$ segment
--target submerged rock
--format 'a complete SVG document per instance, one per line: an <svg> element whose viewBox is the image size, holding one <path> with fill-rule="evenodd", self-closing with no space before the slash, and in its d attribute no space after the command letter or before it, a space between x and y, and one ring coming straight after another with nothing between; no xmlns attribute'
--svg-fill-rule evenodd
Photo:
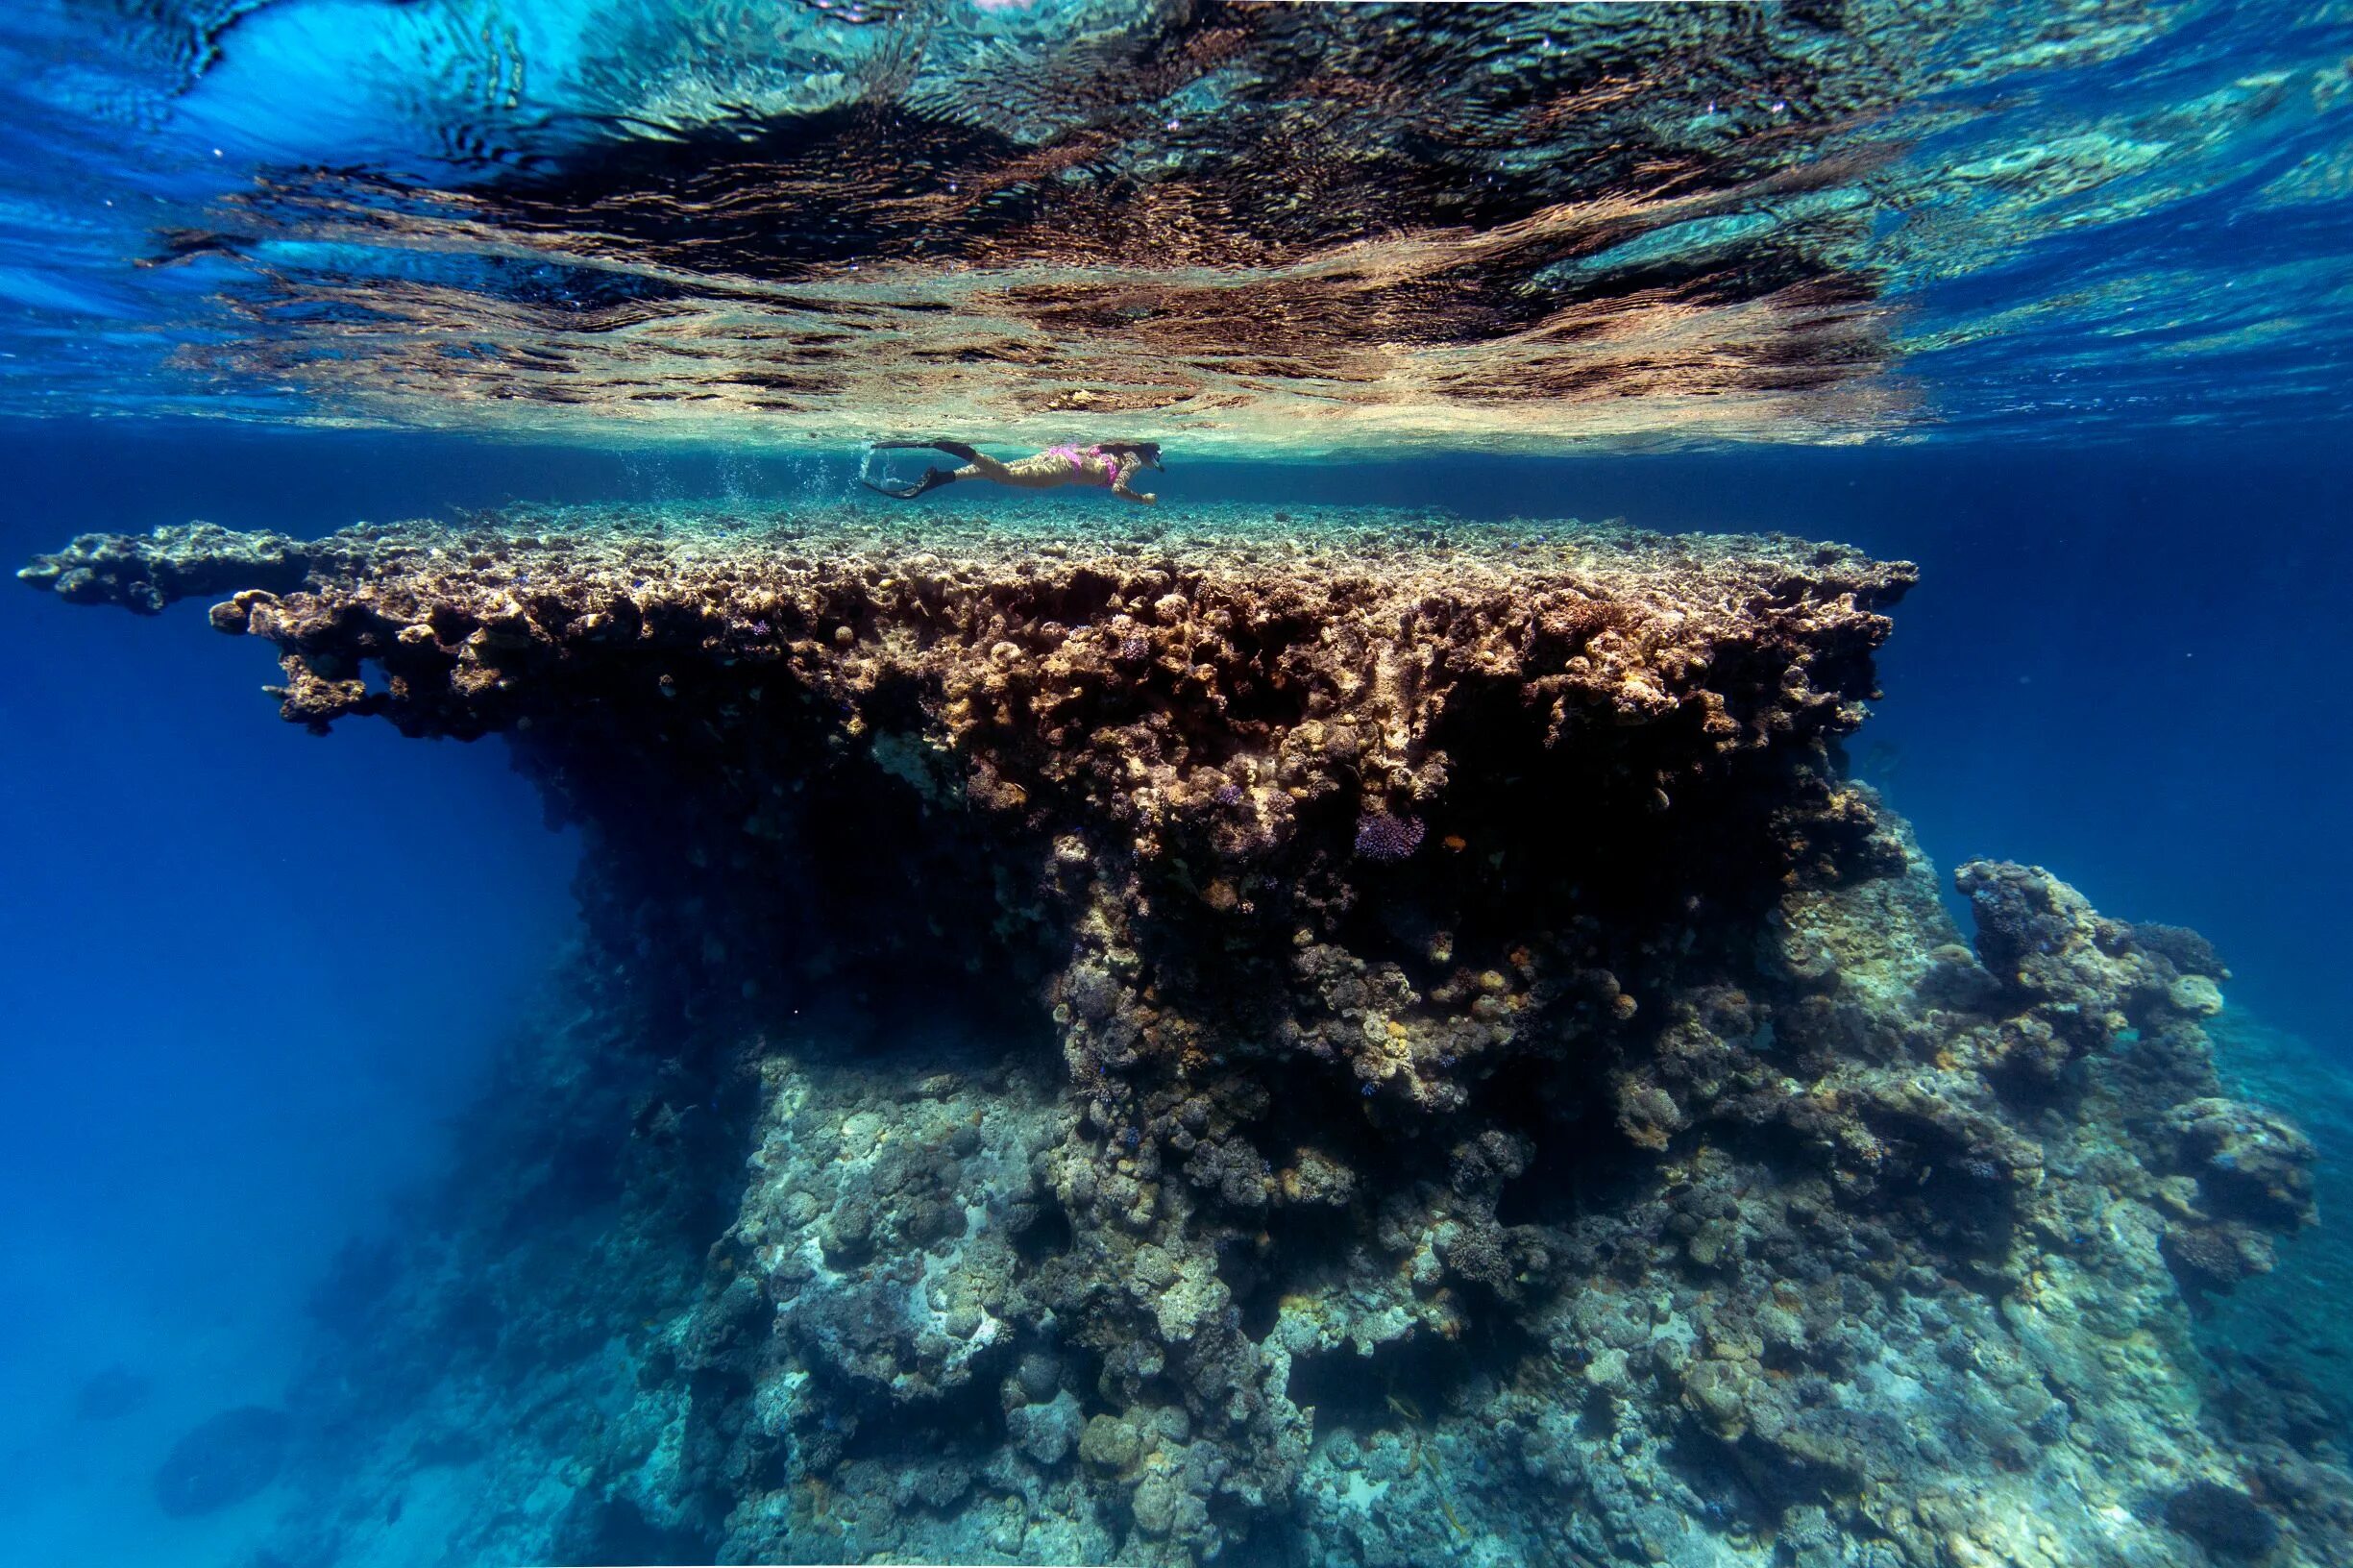
<svg viewBox="0 0 2353 1568"><path fill-rule="evenodd" d="M142 1407L153 1393L153 1379L117 1364L104 1369L87 1380L76 1393L75 1417L87 1422L116 1419Z"/></svg>
<svg viewBox="0 0 2353 1568"><path fill-rule="evenodd" d="M169 1516L187 1517L213 1511L254 1496L275 1480L284 1460L291 1432L291 1420L284 1411L251 1406L231 1409L203 1422L178 1441L153 1478L159 1507Z"/></svg>
<svg viewBox="0 0 2353 1568"><path fill-rule="evenodd" d="M2247 1494L2209 1481L2198 1481L2169 1498L2165 1511L2167 1522L2218 1556L2235 1559L2258 1557L2268 1552L2278 1538L2279 1529Z"/></svg>
<svg viewBox="0 0 2353 1568"><path fill-rule="evenodd" d="M2169 1560L2193 1530L2150 1503L2197 1474L2277 1475L2279 1535L2315 1563L2343 1557L2349 1486L2335 1451L2298 1426L2252 1436L2206 1403L2193 1308L2264 1266L2311 1214L2313 1146L2276 1115L2225 1093L2206 1030L2227 971L2193 933L2105 919L2048 870L1990 861L1962 867L1973 951L1900 820L1840 766L1909 568L1789 539L1669 538L1569 524L1498 530L1358 513L1073 536L1038 513L902 531L866 522L559 513L349 531L308 546L302 585L236 591L211 621L280 649L288 720L382 716L412 735L508 735L558 817L589 823L578 1017L527 1058L545 1127L500 1167L475 1166L448 1253L418 1246L388 1321L499 1376L415 1371L388 1446L513 1418L496 1389L527 1385L573 1502L481 1527L499 1556L596 1560L651 1537L730 1560L1362 1561L2023 1564ZM248 546L172 530L80 543L33 571L37 582L201 582ZM598 1173L558 1262L554 1171ZM2231 1540L2229 1505L2198 1499L2182 1515ZM551 1463L488 1489L514 1502Z"/></svg>

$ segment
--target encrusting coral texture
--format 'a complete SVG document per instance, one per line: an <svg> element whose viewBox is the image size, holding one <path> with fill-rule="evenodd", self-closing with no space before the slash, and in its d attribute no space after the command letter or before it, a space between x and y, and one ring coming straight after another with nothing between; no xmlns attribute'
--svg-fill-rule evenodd
<svg viewBox="0 0 2353 1568"><path fill-rule="evenodd" d="M185 594L221 595L211 624L277 647L284 717L314 727L377 715L413 735L507 736L557 818L586 827L579 1018L524 1058L547 1134L501 1178L474 1169L459 1235L390 1243L362 1385L408 1379L373 1440L419 1452L437 1429L515 1421L494 1381L394 1365L448 1319L448 1279L468 1274L478 1357L522 1357L581 1394L532 1429L562 1476L483 1473L470 1541L511 1556L797 1561L2008 1565L2353 1559L2353 1493L2326 1428L2274 1417L2245 1379L2223 1400L2194 1323L2313 1216L2313 1146L2282 1116L2227 1093L2207 1035L2226 971L2194 933L2104 919L2047 870L1982 861L1959 869L1973 951L1903 823L1841 766L1910 568L1806 542L1311 510L1079 534L1028 510L896 530L855 519L557 511L346 530L310 544L199 527L83 539L20 575L67 598L152 611ZM604 1205L559 1265L491 1276L452 1260L559 1245L524 1220L576 1144ZM288 1556L348 1551L310 1524Z"/></svg>

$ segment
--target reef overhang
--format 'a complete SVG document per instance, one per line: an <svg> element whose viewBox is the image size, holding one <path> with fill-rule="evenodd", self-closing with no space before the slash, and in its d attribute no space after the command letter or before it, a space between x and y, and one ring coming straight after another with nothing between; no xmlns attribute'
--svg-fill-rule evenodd
<svg viewBox="0 0 2353 1568"><path fill-rule="evenodd" d="M278 648L282 716L321 731L343 717L381 716L410 735L509 735L563 817L626 829L603 837L656 899L691 865L697 898L728 905L738 964L804 946L782 929L820 908L830 926L886 930L960 912L972 930L1039 938L1038 963L1058 964L1089 911L1230 955L1244 967L1290 951L1300 922L1328 929L1409 907L1422 968L1459 967L1426 956L1484 940L1493 960L1568 906L1672 922L1703 896L1757 907L1794 880L1832 880L1891 857L1860 795L1839 784L1826 749L1860 723L1889 606L1913 580L1911 567L1793 539L1669 537L1611 527L1483 527L1423 516L1309 509L1186 526L1074 530L1042 511L894 528L849 515L794 521L590 510L349 529L310 543L194 525L139 537L88 536L19 574L69 600L152 611L187 595L222 595L211 624ZM1415 1075L1384 1058L1372 1080Z"/></svg>

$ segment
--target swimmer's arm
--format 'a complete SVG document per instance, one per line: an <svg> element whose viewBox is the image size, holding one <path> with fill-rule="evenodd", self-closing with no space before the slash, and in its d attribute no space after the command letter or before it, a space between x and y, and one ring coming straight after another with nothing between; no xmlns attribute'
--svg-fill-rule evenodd
<svg viewBox="0 0 2353 1568"><path fill-rule="evenodd" d="M1155 493L1139 492L1130 488L1128 482L1138 465L1132 460L1122 460L1115 469L1112 488L1112 493L1125 500L1143 504L1157 504L1157 497Z"/></svg>

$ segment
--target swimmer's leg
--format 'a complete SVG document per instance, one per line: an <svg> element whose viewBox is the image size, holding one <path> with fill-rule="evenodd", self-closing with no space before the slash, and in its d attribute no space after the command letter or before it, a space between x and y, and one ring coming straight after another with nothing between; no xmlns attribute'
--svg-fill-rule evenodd
<svg viewBox="0 0 2353 1568"><path fill-rule="evenodd" d="M879 440L868 443L870 450L934 450L945 452L967 462L974 461L979 455L973 448L966 444L939 441Z"/></svg>
<svg viewBox="0 0 2353 1568"><path fill-rule="evenodd" d="M988 479L996 482L1007 482L1008 466L967 444L947 441L878 441L870 443L870 450L935 450L949 453L967 466L956 473L956 478Z"/></svg>

